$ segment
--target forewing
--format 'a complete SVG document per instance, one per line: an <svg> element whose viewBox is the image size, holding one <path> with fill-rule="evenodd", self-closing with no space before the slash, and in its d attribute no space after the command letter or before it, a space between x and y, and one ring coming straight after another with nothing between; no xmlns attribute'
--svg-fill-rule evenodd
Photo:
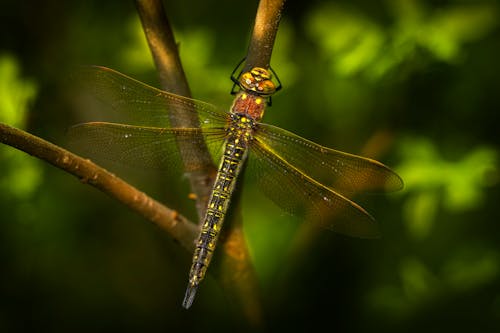
<svg viewBox="0 0 500 333"><path fill-rule="evenodd" d="M85 66L75 73L75 77L78 87L96 97L103 102L109 104L116 111L117 119L113 119L113 122L123 122L128 124L157 127L198 127L196 123L186 126L194 116L198 117L200 127L219 127L225 124L228 113L219 111L212 105L204 102L169 93L155 88L108 68L96 66Z"/></svg>
<svg viewBox="0 0 500 333"><path fill-rule="evenodd" d="M251 148L252 153L249 157L249 177L255 176L255 180L266 195L279 206L288 213L310 219L324 227L343 234L365 238L375 238L379 236L378 226L372 217L361 207L347 198L329 188L324 186L293 166L260 141L253 141Z"/></svg>
<svg viewBox="0 0 500 333"><path fill-rule="evenodd" d="M81 124L71 127L68 131L71 146L84 156L100 161L104 160L121 165L155 169L170 169L180 164L179 151L176 143L189 142L197 145L206 144L216 160L223 141L225 131L218 129L182 128L164 128L137 126L102 122L94 122ZM186 153L187 163L193 170L185 170L186 172L193 171L198 166L210 164L214 161L200 161L198 155Z"/></svg>
<svg viewBox="0 0 500 333"><path fill-rule="evenodd" d="M394 191L403 188L403 183L400 177L392 170L378 161L324 147L285 130L271 125L259 123L255 136L256 140L270 152L285 160L303 173L309 176L325 186L344 194L349 194L361 192Z"/></svg>

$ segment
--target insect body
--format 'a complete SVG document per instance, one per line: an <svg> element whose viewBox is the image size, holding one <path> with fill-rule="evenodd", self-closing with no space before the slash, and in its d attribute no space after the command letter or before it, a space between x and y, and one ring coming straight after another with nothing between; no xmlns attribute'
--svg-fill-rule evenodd
<svg viewBox="0 0 500 333"><path fill-rule="evenodd" d="M241 91L237 95L231 108L224 151L208 205L205 218L193 258L188 285L183 303L184 308L190 308L199 284L204 277L212 256L235 186L236 180L247 157L249 143L253 138L256 122L262 118L266 103L264 97L273 93L275 89L269 73L264 68L255 68L251 71L242 74L240 80Z"/></svg>

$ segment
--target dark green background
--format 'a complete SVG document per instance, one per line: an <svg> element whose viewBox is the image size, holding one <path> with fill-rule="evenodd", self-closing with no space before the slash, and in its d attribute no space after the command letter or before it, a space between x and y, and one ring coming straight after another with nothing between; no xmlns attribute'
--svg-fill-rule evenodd
<svg viewBox="0 0 500 333"><path fill-rule="evenodd" d="M250 184L245 184L243 203L245 230L263 292L266 321L270 331L385 332L498 332L500 328L500 197L498 181L500 6L496 1L441 0L343 1L292 1L287 2L271 63L284 85L265 116L267 121L327 146L376 158L393 167L405 179L405 190L392 195L363 197L358 201L379 220L384 237L379 240L360 240L313 228L281 213ZM205 281L191 311L180 308L191 258L163 232L112 199L63 172L11 148L0 145L0 332L119 332L240 331L247 329L213 278ZM157 86L156 75L132 1L2 1L0 11L0 120L66 147L64 130L76 123L93 117L72 89L71 70L81 64L105 65ZM182 0L165 4L174 28L193 96L227 109L231 103L229 74L246 52L258 1ZM140 175L151 171L112 169L130 181L191 218L195 216L185 180L177 172L179 183Z"/></svg>

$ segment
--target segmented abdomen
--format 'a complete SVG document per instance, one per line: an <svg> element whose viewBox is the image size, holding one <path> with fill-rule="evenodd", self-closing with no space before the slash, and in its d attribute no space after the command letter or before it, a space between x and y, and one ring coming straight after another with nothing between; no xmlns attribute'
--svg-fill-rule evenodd
<svg viewBox="0 0 500 333"><path fill-rule="evenodd" d="M247 143L246 136L240 132L230 136L224 146L224 153L219 168L207 209L205 219L197 242L189 279L189 284L195 288L204 277L206 270L210 262L229 204L235 185L236 179L240 172L244 160L247 154Z"/></svg>

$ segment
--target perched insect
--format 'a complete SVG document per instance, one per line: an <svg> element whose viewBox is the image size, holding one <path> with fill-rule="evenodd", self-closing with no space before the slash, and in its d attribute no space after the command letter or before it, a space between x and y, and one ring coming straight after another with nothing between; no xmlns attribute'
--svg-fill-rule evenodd
<svg viewBox="0 0 500 333"><path fill-rule="evenodd" d="M277 89L269 70L257 67L234 78L238 88L233 104L228 112L219 111L209 104L156 89L110 69L92 66L85 71L89 88L100 98L108 102L123 116L127 116L129 124L102 122L83 123L70 128L70 137L91 156L99 156L124 163L141 164L162 168L171 167L169 161L177 151L177 144L187 142L207 145L218 163L218 170L196 245L183 306L188 309L192 304L199 284L203 280L211 259L243 164L248 160L248 171L256 176L256 180L265 194L286 211L316 221L319 225L340 233L365 238L378 237L378 228L373 218L361 207L347 197L357 192L392 191L402 188L402 179L386 166L374 160L323 147L280 128L260 122L271 96ZM173 127L172 123L190 113L196 113L201 127L185 128ZM196 166L196 155L192 161Z"/></svg>

